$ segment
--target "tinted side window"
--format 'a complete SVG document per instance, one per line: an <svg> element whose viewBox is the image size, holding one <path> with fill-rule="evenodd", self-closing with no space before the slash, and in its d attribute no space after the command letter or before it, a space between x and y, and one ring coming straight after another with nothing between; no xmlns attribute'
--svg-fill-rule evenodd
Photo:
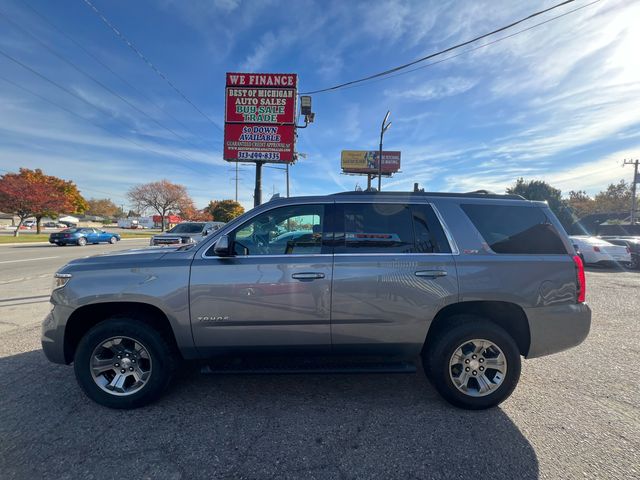
<svg viewBox="0 0 640 480"><path fill-rule="evenodd" d="M441 224L435 213L430 205L412 205L413 217L415 236L415 247L414 251L417 253L451 253L451 249Z"/></svg>
<svg viewBox="0 0 640 480"><path fill-rule="evenodd" d="M338 222L336 236L336 253L408 253L414 250L414 236L411 210L407 205L395 204L364 204L347 203L338 205Z"/></svg>
<svg viewBox="0 0 640 480"><path fill-rule="evenodd" d="M467 204L460 206L478 230L491 249L496 253L507 254L566 254L567 251L556 229L550 222L542 209L534 207L494 205L490 204Z"/></svg>
<svg viewBox="0 0 640 480"><path fill-rule="evenodd" d="M233 232L231 236L234 240L235 255L301 255L322 253L322 238L324 227L324 205L297 205L272 209L260 214L244 224Z"/></svg>

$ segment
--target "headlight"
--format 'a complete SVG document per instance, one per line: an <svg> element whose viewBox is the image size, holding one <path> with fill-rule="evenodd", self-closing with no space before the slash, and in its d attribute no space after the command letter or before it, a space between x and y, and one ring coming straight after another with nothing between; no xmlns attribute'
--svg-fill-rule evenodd
<svg viewBox="0 0 640 480"><path fill-rule="evenodd" d="M53 290L55 290L61 288L65 286L72 276L71 274L57 273L54 275Z"/></svg>

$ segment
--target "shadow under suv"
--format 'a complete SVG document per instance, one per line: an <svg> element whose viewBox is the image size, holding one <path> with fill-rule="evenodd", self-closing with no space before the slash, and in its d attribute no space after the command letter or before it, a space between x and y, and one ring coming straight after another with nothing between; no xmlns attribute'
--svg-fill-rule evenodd
<svg viewBox="0 0 640 480"><path fill-rule="evenodd" d="M279 199L262 205L242 215L198 243L171 248L124 252L75 260L57 271L51 301L54 307L44 321L42 342L45 355L55 363L74 364L77 381L88 396L99 403L113 408L132 408L147 404L162 394L181 360L206 360L228 356L295 354L309 358L358 359L366 372L400 359L410 365L419 358L430 381L446 400L462 408L479 409L495 406L509 396L519 380L521 359L551 354L579 344L589 333L591 313L585 302L584 267L563 229L545 203L526 201L516 195L350 192L328 196Z"/></svg>

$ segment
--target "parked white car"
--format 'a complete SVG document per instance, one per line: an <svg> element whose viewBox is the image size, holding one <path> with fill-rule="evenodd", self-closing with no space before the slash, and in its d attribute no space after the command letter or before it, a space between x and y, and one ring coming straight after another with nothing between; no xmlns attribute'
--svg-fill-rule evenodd
<svg viewBox="0 0 640 480"><path fill-rule="evenodd" d="M615 263L627 265L631 263L631 255L629 250L626 246L614 245L600 238L589 236L569 236L576 249L581 253L585 264L600 264Z"/></svg>

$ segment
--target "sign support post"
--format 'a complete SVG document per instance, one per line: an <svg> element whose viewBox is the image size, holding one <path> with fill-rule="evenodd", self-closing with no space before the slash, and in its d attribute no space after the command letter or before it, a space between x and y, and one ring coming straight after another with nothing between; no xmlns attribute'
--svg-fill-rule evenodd
<svg viewBox="0 0 640 480"><path fill-rule="evenodd" d="M261 161L257 161L256 164L255 182L254 197L254 207L259 206L262 202L262 167L265 162Z"/></svg>

